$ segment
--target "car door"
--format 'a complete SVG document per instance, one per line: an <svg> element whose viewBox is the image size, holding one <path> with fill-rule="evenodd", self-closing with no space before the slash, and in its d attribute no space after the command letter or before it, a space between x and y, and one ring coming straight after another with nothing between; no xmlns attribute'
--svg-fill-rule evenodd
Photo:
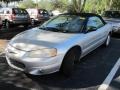
<svg viewBox="0 0 120 90"><path fill-rule="evenodd" d="M93 17L89 17L88 21L87 22L85 30L86 30L85 33L84 38L83 51L84 55L85 55L95 49L102 44L104 40L105 40L107 35L106 36L105 24L99 17L95 16Z"/></svg>

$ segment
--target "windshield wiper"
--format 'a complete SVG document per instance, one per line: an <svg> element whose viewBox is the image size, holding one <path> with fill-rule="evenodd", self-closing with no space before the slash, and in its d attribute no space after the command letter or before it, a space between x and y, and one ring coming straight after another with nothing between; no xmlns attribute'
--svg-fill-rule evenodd
<svg viewBox="0 0 120 90"><path fill-rule="evenodd" d="M60 28L60 29L52 27L40 27L39 29L50 31L56 32L69 33L74 33L71 31L67 30Z"/></svg>
<svg viewBox="0 0 120 90"><path fill-rule="evenodd" d="M41 29L51 31L57 32L62 31L58 29L53 27L41 27L38 29Z"/></svg>
<svg viewBox="0 0 120 90"><path fill-rule="evenodd" d="M44 27L39 27L39 29L46 30L48 28Z"/></svg>

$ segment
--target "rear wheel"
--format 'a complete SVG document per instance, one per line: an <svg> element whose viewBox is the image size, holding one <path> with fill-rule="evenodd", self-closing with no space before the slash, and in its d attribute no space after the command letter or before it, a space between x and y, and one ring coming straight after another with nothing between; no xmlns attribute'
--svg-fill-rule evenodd
<svg viewBox="0 0 120 90"><path fill-rule="evenodd" d="M110 33L107 37L106 41L104 42L104 46L107 46L105 47L109 46L111 39Z"/></svg>
<svg viewBox="0 0 120 90"><path fill-rule="evenodd" d="M77 51L79 50L73 49L71 49L66 55L62 63L60 71L63 73L61 74L64 74L66 76L71 76L72 73L74 68L75 61L79 61L80 52L79 55L79 57Z"/></svg>
<svg viewBox="0 0 120 90"><path fill-rule="evenodd" d="M33 19L31 19L31 25L34 26L35 24L35 20Z"/></svg>
<svg viewBox="0 0 120 90"><path fill-rule="evenodd" d="M10 22L7 20L5 20L5 28L9 29L10 27Z"/></svg>
<svg viewBox="0 0 120 90"><path fill-rule="evenodd" d="M24 26L24 28L28 29L29 25L30 24L26 24L22 26Z"/></svg>

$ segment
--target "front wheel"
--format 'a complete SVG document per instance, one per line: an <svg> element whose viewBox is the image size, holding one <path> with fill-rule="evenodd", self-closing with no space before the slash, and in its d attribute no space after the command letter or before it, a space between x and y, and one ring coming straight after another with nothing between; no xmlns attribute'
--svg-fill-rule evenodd
<svg viewBox="0 0 120 90"><path fill-rule="evenodd" d="M35 20L33 19L31 19L31 25L34 26L35 24Z"/></svg>
<svg viewBox="0 0 120 90"><path fill-rule="evenodd" d="M10 27L10 22L7 20L5 20L5 28L9 29Z"/></svg>
<svg viewBox="0 0 120 90"><path fill-rule="evenodd" d="M79 59L79 57L77 53L76 54L77 50L73 49L69 51L66 55L62 63L60 70L62 73L63 74L66 76L71 76L72 73L74 68L75 61Z"/></svg>
<svg viewBox="0 0 120 90"><path fill-rule="evenodd" d="M30 24L27 24L23 25L25 29L28 29L29 25Z"/></svg>
<svg viewBox="0 0 120 90"><path fill-rule="evenodd" d="M109 46L111 39L110 33L107 37L106 41L104 42L104 46L107 46L105 47Z"/></svg>

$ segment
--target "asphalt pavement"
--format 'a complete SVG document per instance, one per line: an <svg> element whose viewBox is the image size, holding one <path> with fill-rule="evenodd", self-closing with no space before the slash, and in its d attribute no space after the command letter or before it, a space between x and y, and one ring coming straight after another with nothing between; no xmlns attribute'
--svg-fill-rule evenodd
<svg viewBox="0 0 120 90"><path fill-rule="evenodd" d="M47 75L41 76L35 76L27 74L24 73L13 69L9 67L4 56L4 54L0 56L0 90L9 90L7 89L14 90L65 90L97 90L106 78L117 61L120 57L120 39L119 34L116 38L116 36L112 37L111 44L106 48L102 46L98 48L83 58L82 57L81 62L75 65L74 71L72 76L68 78L61 75L59 72ZM112 80L107 90L120 90L120 67L119 69ZM3 35L7 34L5 33L3 34L1 34L0 37L1 39L8 39L8 40L13 37L12 36L8 36L7 38ZM2 35L4 36L2 37L1 35Z"/></svg>

